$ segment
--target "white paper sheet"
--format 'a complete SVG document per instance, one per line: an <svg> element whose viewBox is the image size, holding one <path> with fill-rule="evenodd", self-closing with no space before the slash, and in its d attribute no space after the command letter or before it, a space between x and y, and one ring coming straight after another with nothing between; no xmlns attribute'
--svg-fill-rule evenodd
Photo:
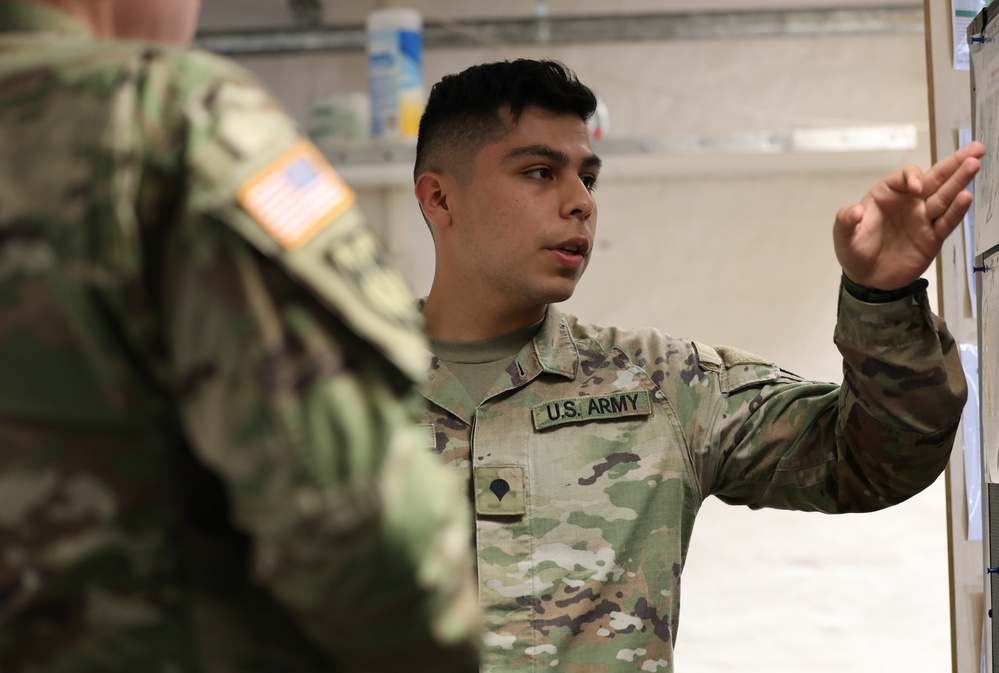
<svg viewBox="0 0 999 673"><path fill-rule="evenodd" d="M999 29L999 22L995 22L995 26L991 25L987 28L986 42L972 51L971 58L975 84L975 137L989 148L999 147L999 42L989 34ZM999 243L999 152L988 151L981 161L981 168L974 182L974 197L975 205L973 231L975 256L983 254Z"/></svg>
<svg viewBox="0 0 999 673"><path fill-rule="evenodd" d="M999 257L992 256L985 260L985 269L982 273L982 294L980 327L979 359L981 395L981 423L982 427L981 448L984 458L985 479L990 483L999 483Z"/></svg>
<svg viewBox="0 0 999 673"><path fill-rule="evenodd" d="M962 364L969 388L967 400L962 419L965 487L968 517L967 528L967 540L982 540L983 531L982 512L982 486L981 482L982 470L980 442L980 428L978 370L978 347L976 343L965 344L959 344Z"/></svg>

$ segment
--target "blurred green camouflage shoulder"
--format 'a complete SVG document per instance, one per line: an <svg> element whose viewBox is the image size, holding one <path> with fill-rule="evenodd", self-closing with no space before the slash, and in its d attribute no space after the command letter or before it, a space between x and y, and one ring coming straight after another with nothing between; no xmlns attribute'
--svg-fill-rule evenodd
<svg viewBox="0 0 999 673"><path fill-rule="evenodd" d="M125 42L104 42L95 50L90 39L61 37L37 49L19 49L17 37L5 39L2 67L18 76L5 78L6 98L18 103L19 123L5 125L3 140L19 165L51 170L56 157L65 164L31 195L44 198L52 214L78 220L85 214L78 209L97 200L133 222L163 222L168 208L187 214L188 225L205 215L231 228L288 272L415 381L421 379L427 357L409 290L355 206L353 194L323 157L304 141L295 123L250 72L231 61L205 52ZM250 182L271 175L277 182L282 169L303 167L340 191L331 206L315 215L311 231L288 247L261 221L262 211L251 211L248 201L237 198ZM102 199L70 199L59 192L63 171L86 175L97 176L86 187L107 190ZM86 146L93 134L77 134L72 125L58 124L58 116L71 107L78 120L77 128L102 128L98 146ZM42 154L37 135L26 131L30 126L47 129L46 147L75 147L76 151ZM138 203L134 217L122 212L121 203ZM109 243L122 232L107 231ZM102 181L114 171L116 180ZM19 90L31 100L18 99Z"/></svg>
<svg viewBox="0 0 999 673"><path fill-rule="evenodd" d="M242 186L282 169L278 162L300 142L293 123L245 70L212 55L134 43L97 42L42 8L0 2L0 372L0 578L0 671L194 670L325 671L331 666L323 648L383 659L386 671L409 667L390 646L374 646L369 628L374 609L419 662L446 663L440 669L471 670L475 596L464 590L468 513L445 496L455 488L412 436L409 390L426 363L410 300L353 205L339 192L334 215L283 244L239 201ZM187 342L166 334L177 302L176 269L189 270L187 297L191 328ZM315 507L339 482L336 470L346 471L359 501L374 505L330 511ZM341 604L339 568L375 597L370 603ZM308 157L307 170L331 171L319 158ZM194 435L215 463L192 451ZM270 533L265 544L254 544L246 534ZM361 365L344 368L344 350Z"/></svg>
<svg viewBox="0 0 999 673"><path fill-rule="evenodd" d="M184 71L191 72L189 85L197 88L181 99L189 101L184 117L189 120L186 164L190 177L187 212L223 222L290 274L415 382L423 378L427 356L419 316L413 307L411 293L359 212L353 192L313 145L302 138L300 131L280 106L252 77L230 62L197 51L180 54Z"/></svg>

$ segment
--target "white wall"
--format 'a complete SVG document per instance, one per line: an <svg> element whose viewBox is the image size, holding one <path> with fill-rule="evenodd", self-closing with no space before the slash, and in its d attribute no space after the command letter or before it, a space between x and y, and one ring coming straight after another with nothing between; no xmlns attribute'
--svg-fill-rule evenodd
<svg viewBox="0 0 999 673"><path fill-rule="evenodd" d="M909 502L882 513L836 517L786 512L751 512L708 501L698 522L684 578L683 609L677 651L678 671L690 673L827 673L938 672L950 670L950 629L944 488L941 481ZM839 272L831 247L830 227L837 207L858 200L886 170L878 166L862 173L758 174L607 180L599 186L598 247L589 271L567 308L592 322L630 326L649 324L702 341L735 345L771 357L799 375L838 381L839 361L832 339ZM426 83L476 62L523 56L560 58L608 102L615 135L693 134L811 126L915 123L924 135L928 126L923 36L873 36L595 45L555 48L459 49L425 53ZM365 61L362 55L313 55L243 59L274 89L298 118L306 122L311 97L337 87L365 89ZM372 221L382 223L386 213L406 212L381 228L418 294L426 291L432 272L432 247L407 189L364 191L361 202ZM465 15L497 15L499 3L461 2ZM908 160L925 166L929 152L925 142ZM649 9L649 2L618 0L621 10Z"/></svg>

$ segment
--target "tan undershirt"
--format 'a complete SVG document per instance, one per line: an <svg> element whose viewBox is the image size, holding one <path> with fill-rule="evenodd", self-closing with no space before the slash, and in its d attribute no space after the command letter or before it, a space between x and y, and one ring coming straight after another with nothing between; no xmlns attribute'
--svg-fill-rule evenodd
<svg viewBox="0 0 999 673"><path fill-rule="evenodd" d="M485 398L486 394L524 346L537 334L542 321L511 333L490 339L477 341L458 341L430 338L430 349L437 358L446 365L466 390L477 407Z"/></svg>

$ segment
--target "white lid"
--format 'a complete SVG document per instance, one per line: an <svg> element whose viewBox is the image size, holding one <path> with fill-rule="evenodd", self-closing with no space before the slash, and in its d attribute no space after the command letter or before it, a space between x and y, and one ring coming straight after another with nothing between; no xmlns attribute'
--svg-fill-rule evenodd
<svg viewBox="0 0 999 673"><path fill-rule="evenodd" d="M368 30L380 30L403 29L418 31L422 29L422 18L418 10L407 8L392 8L374 11L368 14L366 23Z"/></svg>

